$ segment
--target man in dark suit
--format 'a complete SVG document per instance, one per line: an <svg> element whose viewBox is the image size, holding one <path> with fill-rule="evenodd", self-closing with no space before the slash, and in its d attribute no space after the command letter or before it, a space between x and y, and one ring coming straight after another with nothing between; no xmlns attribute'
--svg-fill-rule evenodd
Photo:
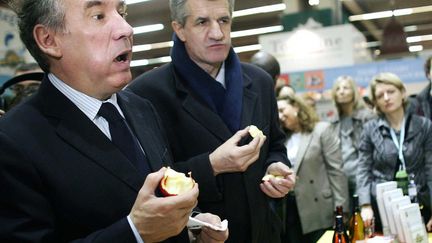
<svg viewBox="0 0 432 243"><path fill-rule="evenodd" d="M272 78L262 70L252 65L241 63L231 47L230 37L233 1L229 0L171 0L172 26L175 32L173 49L171 51L172 62L138 77L128 88L137 94L150 100L155 106L162 119L173 153L175 168L181 171L191 171L200 185L199 206L202 210L217 214L222 218L227 218L230 223L230 235L227 242L244 243L280 242L279 234L280 222L270 207L270 198L282 198L293 187L295 179L289 167L284 144L284 136L279 127L278 116ZM265 136L256 136L249 144L243 140L248 135L249 125L255 125L262 130ZM261 182L265 173L284 176L284 178Z"/></svg>
<svg viewBox="0 0 432 243"><path fill-rule="evenodd" d="M166 169L161 167L169 165L173 162L159 120L150 102L128 92L118 92L131 80L130 65L133 29L124 19L126 12L125 2L118 0L25 0L13 5L20 18L19 25L22 39L41 67L47 74L35 96L24 102L0 119L0 242L157 242L165 240L172 242L190 242L185 227L191 213L197 202L198 192L197 184L190 190L177 196L167 197L158 197L157 189ZM220 242L227 238L227 230L219 232L204 228L197 238L203 242ZM131 142L133 149L126 153L121 143L115 126L122 127L130 140L122 139ZM202 214L199 219L212 223L220 223L220 218L214 215ZM109 107L111 114L104 113L102 107Z"/></svg>

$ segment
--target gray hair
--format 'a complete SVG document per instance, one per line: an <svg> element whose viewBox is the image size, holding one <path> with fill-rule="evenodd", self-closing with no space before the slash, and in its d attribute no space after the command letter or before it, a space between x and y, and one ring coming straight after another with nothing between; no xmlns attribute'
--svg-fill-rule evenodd
<svg viewBox="0 0 432 243"><path fill-rule="evenodd" d="M187 0L170 0L169 5L170 3L170 7L171 17L172 21L176 21L178 23L182 26L184 26L186 22L186 18L188 17L189 13L187 12L186 5ZM230 14L232 16L234 10L235 0L225 0L228 1ZM213 1L211 0L206 0L209 1Z"/></svg>
<svg viewBox="0 0 432 243"><path fill-rule="evenodd" d="M65 8L62 0L21 0L19 1L15 0L8 3L17 14L19 19L18 25L21 39L31 54L39 64L43 71L49 72L50 66L48 59L45 53L41 51L35 40L33 33L34 27L38 24L44 25L46 27L55 31L63 31L65 28L64 18L65 20Z"/></svg>

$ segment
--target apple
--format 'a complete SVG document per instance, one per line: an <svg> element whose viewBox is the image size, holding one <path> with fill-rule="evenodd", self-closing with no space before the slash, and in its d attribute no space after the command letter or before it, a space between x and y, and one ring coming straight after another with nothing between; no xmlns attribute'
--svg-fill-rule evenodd
<svg viewBox="0 0 432 243"><path fill-rule="evenodd" d="M250 125L249 129L249 133L252 138L254 138L258 136L264 136L263 132L254 125Z"/></svg>
<svg viewBox="0 0 432 243"><path fill-rule="evenodd" d="M164 174L164 176L161 181L160 183L160 187L161 191L164 196L173 196L178 195L190 190L194 187L195 182L191 176L191 173L189 172L187 177L184 173L178 172L168 167Z"/></svg>
<svg viewBox="0 0 432 243"><path fill-rule="evenodd" d="M262 181L269 181L271 179L282 179L285 177L281 175L266 174L262 179Z"/></svg>

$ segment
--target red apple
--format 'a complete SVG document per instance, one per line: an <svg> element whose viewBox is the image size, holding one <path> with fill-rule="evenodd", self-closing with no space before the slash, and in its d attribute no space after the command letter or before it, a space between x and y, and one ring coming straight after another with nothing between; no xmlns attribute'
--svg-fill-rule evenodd
<svg viewBox="0 0 432 243"><path fill-rule="evenodd" d="M195 183L195 182L191 176L191 174L189 171L188 175L190 176L187 176L183 173L178 172L168 167L166 171L165 172L164 176L160 183L160 188L163 195L168 196L173 196L181 194L192 189Z"/></svg>

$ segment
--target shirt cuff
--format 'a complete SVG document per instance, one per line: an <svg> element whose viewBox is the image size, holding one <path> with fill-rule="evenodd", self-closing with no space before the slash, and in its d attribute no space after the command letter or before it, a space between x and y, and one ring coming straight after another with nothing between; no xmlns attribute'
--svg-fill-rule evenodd
<svg viewBox="0 0 432 243"><path fill-rule="evenodd" d="M138 232L138 231L132 221L129 215L128 214L127 219L129 224L131 228L136 239L137 243L144 243L143 239L141 237Z"/></svg>

